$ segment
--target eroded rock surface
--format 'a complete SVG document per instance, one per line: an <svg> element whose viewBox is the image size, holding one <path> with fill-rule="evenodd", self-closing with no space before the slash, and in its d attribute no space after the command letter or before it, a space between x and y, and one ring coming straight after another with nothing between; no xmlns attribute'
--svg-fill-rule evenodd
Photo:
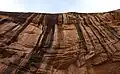
<svg viewBox="0 0 120 74"><path fill-rule="evenodd" d="M119 18L120 12L118 11L110 11L112 12L100 13L65 13L59 14L27 13L20 13L0 12L0 74L119 74L120 72L120 16Z"/></svg>

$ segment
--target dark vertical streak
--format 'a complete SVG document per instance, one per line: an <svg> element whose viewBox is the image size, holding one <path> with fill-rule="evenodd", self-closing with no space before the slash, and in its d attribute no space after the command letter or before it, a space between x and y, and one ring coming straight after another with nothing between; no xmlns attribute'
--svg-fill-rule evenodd
<svg viewBox="0 0 120 74"><path fill-rule="evenodd" d="M31 68L29 67L34 67L38 69L41 63L42 63L42 58L43 60L44 55L48 49L50 49L52 46L54 37L55 25L57 22L56 23L57 19L56 21L57 17L56 15L46 15L45 18L45 23L43 27L44 28L42 33L39 37L36 45L35 48L34 48L32 53L27 63L27 65L26 63L24 67L29 70ZM21 69L15 73L20 73L24 74L27 72L23 70L25 69L23 68ZM35 70L34 74L36 72Z"/></svg>

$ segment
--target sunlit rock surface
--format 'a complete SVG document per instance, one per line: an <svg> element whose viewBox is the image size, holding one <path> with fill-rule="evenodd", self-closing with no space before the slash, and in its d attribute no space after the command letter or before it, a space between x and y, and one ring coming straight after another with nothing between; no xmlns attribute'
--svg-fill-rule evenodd
<svg viewBox="0 0 120 74"><path fill-rule="evenodd" d="M75 13L71 12L67 13L52 14L40 13L26 13L4 12L0 12L0 74L120 74L120 12L116 10L117 11L113 11L104 13Z"/></svg>

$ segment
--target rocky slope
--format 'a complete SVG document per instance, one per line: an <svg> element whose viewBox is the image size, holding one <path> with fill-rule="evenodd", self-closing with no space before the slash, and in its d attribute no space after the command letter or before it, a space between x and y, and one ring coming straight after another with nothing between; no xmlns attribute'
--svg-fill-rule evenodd
<svg viewBox="0 0 120 74"><path fill-rule="evenodd" d="M36 13L25 13L5 12L0 12L0 74L119 74L120 72L120 12L118 11L110 11L112 12L100 13L72 13L74 12L56 14Z"/></svg>

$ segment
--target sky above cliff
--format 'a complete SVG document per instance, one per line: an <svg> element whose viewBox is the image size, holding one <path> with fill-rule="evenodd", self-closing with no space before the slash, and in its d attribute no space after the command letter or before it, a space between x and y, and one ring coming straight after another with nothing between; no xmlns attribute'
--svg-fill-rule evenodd
<svg viewBox="0 0 120 74"><path fill-rule="evenodd" d="M80 12L104 12L113 10L120 9L120 0L1 0L0 3L0 11L9 11L13 12L11 11L20 12L45 12L49 13L50 12L54 13L59 12L69 12L67 11L71 12L69 11Z"/></svg>

